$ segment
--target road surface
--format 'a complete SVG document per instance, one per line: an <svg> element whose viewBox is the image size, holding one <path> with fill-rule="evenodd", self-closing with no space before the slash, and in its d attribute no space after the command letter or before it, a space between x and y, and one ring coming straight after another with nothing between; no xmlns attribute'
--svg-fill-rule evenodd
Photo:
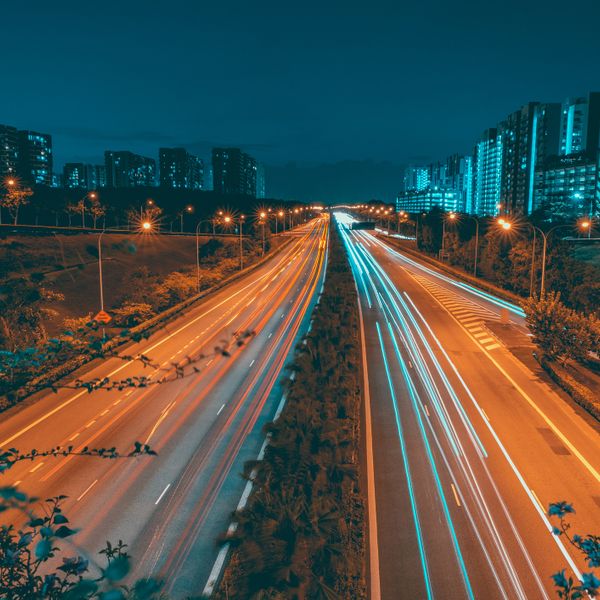
<svg viewBox="0 0 600 600"><path fill-rule="evenodd" d="M208 355L216 345L230 344L231 357L220 356L197 363L202 372L172 382L140 389L83 393L62 390L57 394L47 394L23 407L3 413L0 425L0 448L43 449L55 446L132 448L133 441L147 442L159 455L125 460L101 460L82 457L44 458L33 463L19 464L4 476L2 484L15 483L30 495L45 498L60 494L68 495L64 510L73 524L83 529L72 540L92 556L108 541L125 540L135 561L135 576L157 576L166 582L165 590L175 599L201 595L218 552L217 537L225 531L246 484L241 475L245 461L256 458L264 439L262 425L271 420L281 400L283 379L287 377L284 367L309 320L324 274L328 220L323 216L298 229L293 241L266 263L217 292L136 347L127 349L127 354L143 353L166 369L186 356ZM84 378L107 377L119 379L149 373L136 362L109 359L89 369ZM235 332L254 331L247 344L239 347L230 343ZM16 515L3 515L4 522ZM154 371L155 379L165 373Z"/></svg>
<svg viewBox="0 0 600 600"><path fill-rule="evenodd" d="M540 376L510 352L513 345L525 354L532 354L521 309L460 282L388 246L372 233L347 230L348 216L337 214L357 283L362 314L368 400L365 406L370 533L371 597L389 600L401 598L509 598L530 599L555 597L550 575L564 567L578 573L586 567L578 554L564 539L553 536L546 512L549 502L568 500L575 505L573 532L597 534L600 527L600 440L597 424L552 391ZM500 322L503 309L508 312L510 322L505 326Z"/></svg>

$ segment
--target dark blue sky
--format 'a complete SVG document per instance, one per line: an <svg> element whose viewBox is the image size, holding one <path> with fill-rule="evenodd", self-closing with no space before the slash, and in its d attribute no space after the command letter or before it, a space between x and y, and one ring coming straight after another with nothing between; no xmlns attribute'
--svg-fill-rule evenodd
<svg viewBox="0 0 600 600"><path fill-rule="evenodd" d="M224 1L220 2L109 0L97 3L36 1L3 3L2 12L2 92L0 96L0 122L53 133L57 165L70 160L100 160L104 148L129 149L156 157L159 145L184 145L206 157L212 144L240 145L271 166L296 161L300 166L351 160L388 161L395 164L442 157L455 151L468 152L479 133L528 100L560 101L563 97L600 89L600 2L591 0L572 2L475 1L339 2Z"/></svg>

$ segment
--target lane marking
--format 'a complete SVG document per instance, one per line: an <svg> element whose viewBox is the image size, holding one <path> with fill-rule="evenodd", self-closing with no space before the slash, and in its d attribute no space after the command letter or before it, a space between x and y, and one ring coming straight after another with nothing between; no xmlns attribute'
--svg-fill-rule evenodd
<svg viewBox="0 0 600 600"><path fill-rule="evenodd" d="M72 441L76 439L80 434L80 432L78 432L74 434L68 439L68 441Z"/></svg>
<svg viewBox="0 0 600 600"><path fill-rule="evenodd" d="M428 409L427 404L424 404L423 406L426 413L427 417L430 417L430 414Z"/></svg>
<svg viewBox="0 0 600 600"><path fill-rule="evenodd" d="M487 332L483 331L480 332L473 334L473 337L477 338L475 339L483 337L488 335Z"/></svg>
<svg viewBox="0 0 600 600"><path fill-rule="evenodd" d="M546 510L544 506L540 500L536 493L533 489L530 489L531 492L533 496L539 505L542 511L546 514Z"/></svg>
<svg viewBox="0 0 600 600"><path fill-rule="evenodd" d="M217 416L221 413L225 406L225 404L222 404L222 405L218 411L217 414Z"/></svg>
<svg viewBox="0 0 600 600"><path fill-rule="evenodd" d="M255 359L253 359L250 364L249 367L253 367L251 366L255 363Z"/></svg>
<svg viewBox="0 0 600 600"><path fill-rule="evenodd" d="M502 347L501 346L501 345L497 343L496 343L486 346L485 347L486 350L491 350Z"/></svg>
<svg viewBox="0 0 600 600"><path fill-rule="evenodd" d="M37 471L37 470L43 466L44 462L40 462L29 471L29 473L33 473Z"/></svg>
<svg viewBox="0 0 600 600"><path fill-rule="evenodd" d="M92 420L85 425L85 428L88 428L93 425L96 421L96 419L94 419Z"/></svg>
<svg viewBox="0 0 600 600"><path fill-rule="evenodd" d="M485 338L477 340L482 344L487 344L491 342L493 342L496 340L492 337L487 337Z"/></svg>
<svg viewBox="0 0 600 600"><path fill-rule="evenodd" d="M480 409L484 416L487 420L489 423L490 419L489 417L483 408L481 406Z"/></svg>
<svg viewBox="0 0 600 600"><path fill-rule="evenodd" d="M158 505L170 487L171 485L171 483L169 483L165 488L158 498L155 503L155 505Z"/></svg>
<svg viewBox="0 0 600 600"><path fill-rule="evenodd" d="M109 411L109 409L104 410L101 414L100 412L100 416L102 416L106 415Z"/></svg>
<svg viewBox="0 0 600 600"><path fill-rule="evenodd" d="M461 504L458 496L457 491L454 484L452 483L450 484L453 492L456 503L458 507L461 507Z"/></svg>
<svg viewBox="0 0 600 600"><path fill-rule="evenodd" d="M98 479L97 479L93 481L86 489L76 500L76 501L80 501L90 490L98 481Z"/></svg>

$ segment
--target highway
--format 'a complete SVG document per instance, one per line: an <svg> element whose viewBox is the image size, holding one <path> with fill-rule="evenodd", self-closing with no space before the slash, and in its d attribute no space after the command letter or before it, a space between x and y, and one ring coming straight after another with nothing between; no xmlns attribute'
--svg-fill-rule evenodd
<svg viewBox="0 0 600 600"><path fill-rule="evenodd" d="M4 476L2 484L16 484L27 493L44 499L61 493L68 496L64 508L73 526L82 528L72 541L93 557L107 540L127 542L136 567L133 576L155 576L165 580L165 590L175 599L201 595L218 552L217 537L225 531L247 482L240 476L245 462L256 458L264 440L263 425L272 419L282 400L282 385L289 375L284 368L296 344L305 331L324 276L329 221L325 215L287 234L294 240L260 266L210 296L140 344L123 351L129 354L143 353L167 370L187 356L209 355L215 346L227 345L231 357L219 356L197 363L201 372L172 382L138 389L86 392L60 390L58 394L49 393L1 415L0 448L43 449L54 446L113 447L128 452L135 440L148 443L159 456L120 460L101 460L83 457L46 458L30 463L19 463ZM98 377L123 378L151 374L139 363L111 358L87 368L83 379ZM254 332L245 345L237 346L233 336L244 331ZM17 516L3 514L3 522L16 520ZM151 373L155 379L165 374L159 368Z"/></svg>
<svg viewBox="0 0 600 600"><path fill-rule="evenodd" d="M361 313L366 386L365 429L370 545L370 595L372 599L425 598L507 598L530 599L555 597L550 575L563 568L576 574L589 569L568 542L553 535L546 511L550 502L566 500L574 504L573 533L597 533L600 528L600 440L598 424L552 390L531 364L516 357L532 355L521 309L456 280L387 245L371 232L348 230L350 216L336 212L357 284ZM510 322L501 322L507 313Z"/></svg>

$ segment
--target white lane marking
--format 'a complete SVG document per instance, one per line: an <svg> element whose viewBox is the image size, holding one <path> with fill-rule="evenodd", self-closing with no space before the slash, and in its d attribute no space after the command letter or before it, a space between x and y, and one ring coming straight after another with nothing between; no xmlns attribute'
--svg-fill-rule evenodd
<svg viewBox="0 0 600 600"><path fill-rule="evenodd" d="M252 367L253 363L254 365L255 359L253 359L250 364L249 367Z"/></svg>
<svg viewBox="0 0 600 600"><path fill-rule="evenodd" d="M481 332L475 333L474 332L473 337L478 338L480 338L488 335L488 333L482 330Z"/></svg>
<svg viewBox="0 0 600 600"><path fill-rule="evenodd" d="M460 501L458 496L457 491L454 484L452 483L451 482L451 486L454 496L457 506L459 507L461 506Z"/></svg>
<svg viewBox="0 0 600 600"><path fill-rule="evenodd" d="M99 480L97 479L93 481L86 489L77 499L77 501L80 501L90 490L97 482Z"/></svg>
<svg viewBox="0 0 600 600"><path fill-rule="evenodd" d="M486 351L487 350L492 350L501 347L500 344L496 343L493 344L485 346Z"/></svg>
<svg viewBox="0 0 600 600"><path fill-rule="evenodd" d="M423 406L426 413L427 417L430 417L430 412L429 414L428 408L426 404L423 405Z"/></svg>
<svg viewBox="0 0 600 600"><path fill-rule="evenodd" d="M158 498L155 503L155 505L158 505L170 487L172 485L169 483L164 489L163 491Z"/></svg>
<svg viewBox="0 0 600 600"><path fill-rule="evenodd" d="M33 473L43 466L44 462L40 462L29 471L29 473Z"/></svg>
<svg viewBox="0 0 600 600"><path fill-rule="evenodd" d="M410 368L412 369L413 367L413 365L411 361L410 360L408 361L409 367Z"/></svg>
<svg viewBox="0 0 600 600"><path fill-rule="evenodd" d="M214 359L210 359L206 364L206 366L208 366L212 363Z"/></svg>
<svg viewBox="0 0 600 600"><path fill-rule="evenodd" d="M80 432L78 432L74 434L68 439L68 441L72 441L76 439L80 434Z"/></svg>
<svg viewBox="0 0 600 600"><path fill-rule="evenodd" d="M88 428L93 425L96 421L94 418L93 420L92 420L85 425L85 428Z"/></svg>
<svg viewBox="0 0 600 600"><path fill-rule="evenodd" d="M282 313L281 315L281 319L283 319L285 314L286 313Z"/></svg>
<svg viewBox="0 0 600 600"><path fill-rule="evenodd" d="M486 337L488 338L478 339L479 343L483 344L487 344L491 342L493 342L496 340L492 337Z"/></svg>
<svg viewBox="0 0 600 600"><path fill-rule="evenodd" d="M100 412L100 416L102 416L106 415L109 411L109 409L104 410L101 414Z"/></svg>
<svg viewBox="0 0 600 600"><path fill-rule="evenodd" d="M225 406L225 404L222 404L222 405L218 411L217 414L217 416L221 413Z"/></svg>
<svg viewBox="0 0 600 600"><path fill-rule="evenodd" d="M271 333L269 333L268 338L271 338L273 334Z"/></svg>
<svg viewBox="0 0 600 600"><path fill-rule="evenodd" d="M125 398L126 397L132 394L133 392L133 390L128 390L130 391L125 392L124 396L125 394Z"/></svg>
<svg viewBox="0 0 600 600"><path fill-rule="evenodd" d="M485 411L481 406L480 409L484 416L489 423L490 419L486 412Z"/></svg>
<svg viewBox="0 0 600 600"><path fill-rule="evenodd" d="M471 332L471 333L480 332L484 331L483 327L479 326L474 327L468 326L467 325L467 330Z"/></svg>
<svg viewBox="0 0 600 600"><path fill-rule="evenodd" d="M543 512L546 513L546 509L545 508L541 502L539 498L533 489L530 490L535 499L538 503Z"/></svg>
<svg viewBox="0 0 600 600"><path fill-rule="evenodd" d="M22 480L17 480L19 481L14 482L13 487L15 487L15 488L19 486L22 482Z"/></svg>

